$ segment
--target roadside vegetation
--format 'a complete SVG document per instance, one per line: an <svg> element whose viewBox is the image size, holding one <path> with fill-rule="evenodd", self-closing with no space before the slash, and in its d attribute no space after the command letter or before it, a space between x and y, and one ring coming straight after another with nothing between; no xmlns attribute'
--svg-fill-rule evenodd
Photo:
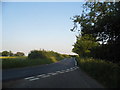
<svg viewBox="0 0 120 90"><path fill-rule="evenodd" d="M24 56L26 55L22 52L18 52L14 53L11 51L3 51L1 52L0 53L0 57L1 55L3 59L4 56L4 58L7 57L11 58L9 57L15 57L20 56L18 57L23 56Z"/></svg>
<svg viewBox="0 0 120 90"><path fill-rule="evenodd" d="M23 56L11 57L12 56L7 57L3 57L2 60L2 69L19 68L24 67L35 66L39 65L46 64L54 63L68 57L71 57L69 55L61 54L58 53L53 51L38 50L34 50L32 51L28 54L28 58L27 56Z"/></svg>
<svg viewBox="0 0 120 90"><path fill-rule="evenodd" d="M86 2L83 6L83 11L81 15L77 15L72 18L73 24L74 22L74 27L70 30L74 32L76 31L79 32L77 36L75 37L77 38L76 43L73 44L74 48L71 50L79 56L78 59L77 57L80 68L97 80L106 87L109 88L115 88L120 87L120 23L120 2ZM80 26L80 30L76 29Z"/></svg>
<svg viewBox="0 0 120 90"><path fill-rule="evenodd" d="M106 61L97 59L89 58L77 58L78 64L80 68L93 78L95 79L105 87L108 88L120 88L120 67L116 64Z"/></svg>

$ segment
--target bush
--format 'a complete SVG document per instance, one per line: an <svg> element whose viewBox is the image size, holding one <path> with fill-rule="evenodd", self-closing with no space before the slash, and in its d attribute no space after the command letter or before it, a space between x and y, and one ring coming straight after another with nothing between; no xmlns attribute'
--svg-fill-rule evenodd
<svg viewBox="0 0 120 90"><path fill-rule="evenodd" d="M2 56L9 56L9 52L8 51L4 51L0 54L2 54Z"/></svg>
<svg viewBox="0 0 120 90"><path fill-rule="evenodd" d="M28 58L31 59L32 59L45 58L46 58L45 53L44 55L43 51L34 50L32 51L28 54Z"/></svg>
<svg viewBox="0 0 120 90"><path fill-rule="evenodd" d="M17 52L17 53L13 55L15 56L22 56L26 55L22 52Z"/></svg>
<svg viewBox="0 0 120 90"><path fill-rule="evenodd" d="M90 58L79 58L77 59L78 63L78 64L82 70L83 70L87 73L92 77L96 79L97 80L106 87L109 88L119 88L120 86L120 67L116 64L109 62L107 62L103 60L94 59Z"/></svg>

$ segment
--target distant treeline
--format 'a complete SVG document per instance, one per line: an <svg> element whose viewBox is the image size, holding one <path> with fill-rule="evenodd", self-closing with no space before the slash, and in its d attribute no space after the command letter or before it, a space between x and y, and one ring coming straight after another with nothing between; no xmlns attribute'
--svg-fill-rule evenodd
<svg viewBox="0 0 120 90"><path fill-rule="evenodd" d="M14 54L12 51L2 51L0 54L0 56L24 56L26 55L22 52L18 52Z"/></svg>
<svg viewBox="0 0 120 90"><path fill-rule="evenodd" d="M84 9L82 15L77 15L72 18L74 25L73 29L70 30L73 31L80 31L79 35L77 36L77 40L75 44L74 45L73 52L77 53L80 57L92 57L94 58L106 60L117 63L120 63L120 2L87 2L83 5ZM81 30L78 30L77 27L80 26L81 28Z"/></svg>
<svg viewBox="0 0 120 90"><path fill-rule="evenodd" d="M73 55L61 54L57 52L53 51L48 51L43 49L41 50L34 50L30 51L29 55L28 53L28 58L36 58L41 57L42 58L47 57L54 56L58 57L56 56L60 57L58 56L67 57L69 56L70 57L74 57L77 55ZM2 51L1 53L0 51L0 56L25 56L24 52L18 52L14 53L11 51Z"/></svg>
<svg viewBox="0 0 120 90"><path fill-rule="evenodd" d="M27 57L23 56L18 56L13 58L12 56L4 57L2 57L2 68L5 69L16 68L27 67L40 65L44 64L48 64L57 62L64 59L65 58L69 58L75 55L71 55L61 54L53 51L39 50L34 50L30 51L30 52Z"/></svg>

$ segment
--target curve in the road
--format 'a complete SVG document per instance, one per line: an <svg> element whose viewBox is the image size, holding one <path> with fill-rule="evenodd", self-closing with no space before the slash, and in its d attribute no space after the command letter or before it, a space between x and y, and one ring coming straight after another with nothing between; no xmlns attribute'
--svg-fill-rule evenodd
<svg viewBox="0 0 120 90"><path fill-rule="evenodd" d="M59 74L66 73L72 71L73 71L79 68L80 67L74 66L76 67L72 67L65 70L58 71L45 74L38 75L25 78L23 79L31 81L38 80L38 79L43 78L50 77L50 76Z"/></svg>

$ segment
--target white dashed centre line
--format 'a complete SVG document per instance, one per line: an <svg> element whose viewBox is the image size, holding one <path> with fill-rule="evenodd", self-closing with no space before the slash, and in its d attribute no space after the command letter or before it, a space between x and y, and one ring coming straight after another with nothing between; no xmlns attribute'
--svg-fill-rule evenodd
<svg viewBox="0 0 120 90"><path fill-rule="evenodd" d="M34 79L29 79L29 81L33 81L38 79L40 78L32 78Z"/></svg>
<svg viewBox="0 0 120 90"><path fill-rule="evenodd" d="M49 75L44 75L46 76L42 76L41 78L45 78L51 76Z"/></svg>
<svg viewBox="0 0 120 90"><path fill-rule="evenodd" d="M54 73L48 73L46 74L52 75Z"/></svg>
<svg viewBox="0 0 120 90"><path fill-rule="evenodd" d="M37 77L41 77L46 75L44 74L40 74L42 75L37 75Z"/></svg>
<svg viewBox="0 0 120 90"><path fill-rule="evenodd" d="M58 73L66 73L62 71L60 72Z"/></svg>
<svg viewBox="0 0 120 90"><path fill-rule="evenodd" d="M65 69L68 71L70 69Z"/></svg>
<svg viewBox="0 0 120 90"><path fill-rule="evenodd" d="M26 77L28 78L24 78L27 79L31 79L36 77Z"/></svg>
<svg viewBox="0 0 120 90"><path fill-rule="evenodd" d="M49 76L54 75L56 75L60 73L63 73L73 71L79 68L80 67L75 66L74 67L64 70L53 72L55 73L50 73L38 75L36 76L24 78L27 80L32 81L37 80L41 78L51 77Z"/></svg>

